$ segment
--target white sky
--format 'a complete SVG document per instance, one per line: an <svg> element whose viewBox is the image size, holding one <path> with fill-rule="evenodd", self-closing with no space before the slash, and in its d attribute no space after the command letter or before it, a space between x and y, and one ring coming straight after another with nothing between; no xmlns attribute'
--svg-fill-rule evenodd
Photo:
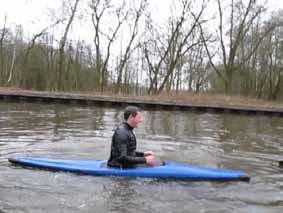
<svg viewBox="0 0 283 213"><path fill-rule="evenodd" d="M47 8L60 8L60 4L62 3L62 0L1 0L0 11L0 30L3 26L4 22L5 14L7 15L7 27L15 26L20 24L23 26L25 33L32 34L37 33L44 28L51 24L50 20L47 16L48 12ZM175 0L149 0L151 8L153 18L161 20L161 21L166 19L170 13L170 4ZM93 32L93 27L89 26L82 22L80 25L80 32L72 32L72 34L77 34L77 37L80 37L81 39L88 40ZM283 9L283 5L280 0L269 0L268 7L274 10ZM90 34L89 29L92 29Z"/></svg>
<svg viewBox="0 0 283 213"><path fill-rule="evenodd" d="M12 28L18 25L22 25L26 34L30 34L37 33L52 23L49 16L50 12L47 8L58 9L61 5L63 0L0 0L0 29L3 28L5 17L7 14L7 26ZM170 0L149 0L153 11L153 18L157 18L162 19L168 18L168 14L169 13L165 12L169 10ZM83 22L79 22L80 32L70 32L81 39L88 40L93 37L93 27L91 23L87 23Z"/></svg>

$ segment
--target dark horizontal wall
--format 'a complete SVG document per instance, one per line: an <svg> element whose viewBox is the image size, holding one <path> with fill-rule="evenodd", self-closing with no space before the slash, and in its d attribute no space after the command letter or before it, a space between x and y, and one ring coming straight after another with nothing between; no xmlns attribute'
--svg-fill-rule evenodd
<svg viewBox="0 0 283 213"><path fill-rule="evenodd" d="M33 102L52 103L79 104L82 105L101 105L111 107L124 107L128 105L134 105L138 106L143 109L160 110L187 110L197 112L229 113L230 113L260 115L283 116L283 109L274 109L247 107L235 107L222 105L218 104L212 105L196 104L180 101L175 101L143 100L133 99L124 97L102 96L104 95L98 96L84 95L68 93L28 92L9 92L5 91L0 93L0 100Z"/></svg>

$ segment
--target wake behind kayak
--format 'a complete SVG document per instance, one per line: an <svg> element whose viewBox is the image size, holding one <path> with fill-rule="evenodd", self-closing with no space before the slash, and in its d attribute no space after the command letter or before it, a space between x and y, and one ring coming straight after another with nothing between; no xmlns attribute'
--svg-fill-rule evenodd
<svg viewBox="0 0 283 213"><path fill-rule="evenodd" d="M19 165L51 170L62 171L75 172L92 175L115 175L120 176L141 177L164 178L170 178L186 180L208 180L231 181L249 181L250 177L244 172L239 170L233 170L212 168L196 166L188 164L169 161L165 161L163 165L150 167L140 167L123 169L117 168L112 168L105 166L106 160L88 160L78 159L56 158L32 157L16 157L7 159L12 163Z"/></svg>

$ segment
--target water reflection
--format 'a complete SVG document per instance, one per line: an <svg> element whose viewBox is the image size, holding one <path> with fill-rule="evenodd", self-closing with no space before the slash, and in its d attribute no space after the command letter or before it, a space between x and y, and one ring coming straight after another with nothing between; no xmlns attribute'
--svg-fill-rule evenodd
<svg viewBox="0 0 283 213"><path fill-rule="evenodd" d="M8 157L23 155L102 159L107 159L109 155L111 138L114 129L122 120L121 109L92 106L85 107L60 104L20 103L0 102L0 212L91 212L95 210L99 212L215 212L282 212L283 204L282 188L283 184L282 169L278 168L277 160L282 160L283 146L283 119L279 117L254 116L226 114L196 113L185 111L144 111L144 122L135 130L138 140L138 150L152 150L162 158L169 160L184 162L207 166L242 169L248 172L252 177L251 183L218 183L202 182L198 183L171 181L166 182L153 179L114 177L102 177L82 176L65 173L58 173L14 167L7 162Z"/></svg>

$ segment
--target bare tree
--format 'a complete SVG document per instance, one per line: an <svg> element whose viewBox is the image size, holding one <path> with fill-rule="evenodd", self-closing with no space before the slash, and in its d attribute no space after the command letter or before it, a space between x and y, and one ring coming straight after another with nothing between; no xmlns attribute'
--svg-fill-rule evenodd
<svg viewBox="0 0 283 213"><path fill-rule="evenodd" d="M4 23L4 25L1 31L3 32L1 32L0 41L0 84L3 80L4 75L5 77L4 63L5 59L4 54L4 40L7 33L6 22L7 24L7 14L5 14Z"/></svg>
<svg viewBox="0 0 283 213"><path fill-rule="evenodd" d="M115 15L117 22L115 26L108 32L103 32L101 24L103 18L108 10L113 9L113 7L111 4L111 0L102 0L104 1L96 0L90 0L89 5L92 10L91 17L95 32L94 36L95 52L95 58L96 56L95 65L95 83L100 85L102 92L107 83L107 72L109 60L111 53L111 48L123 23L125 22L128 16L129 12L125 9L126 4L124 1L115 11ZM106 47L106 52L104 57L102 51L104 43L100 41L103 39L101 37L107 38Z"/></svg>
<svg viewBox="0 0 283 213"><path fill-rule="evenodd" d="M33 48L34 48L35 44L36 44L36 40L42 36L48 29L53 27L60 23L60 20L58 20L58 21L50 26L47 27L42 30L38 33L33 36L33 38L29 42L26 48L25 53L23 57L22 70L23 74L21 76L20 87L27 88L28 86L27 80L28 78L28 61ZM14 54L12 55L15 55L15 50L14 48ZM11 74L12 70L12 68L10 72ZM12 65L11 67L13 67ZM14 60L14 57L13 58ZM12 63L13 65L13 62Z"/></svg>
<svg viewBox="0 0 283 213"><path fill-rule="evenodd" d="M211 76L211 73L209 68L209 64L205 56L206 54L205 49L203 44L202 43L198 45L193 49L191 50L186 59L187 63L186 71L187 69L186 77L188 90L191 91L198 92L202 90L200 89L207 89L207 85L206 84L208 80Z"/></svg>
<svg viewBox="0 0 283 213"><path fill-rule="evenodd" d="M133 2L133 7L132 14L134 18L133 22L134 22L132 26L130 22L129 24L130 30L130 38L122 57L118 66L118 75L116 85L116 93L120 92L120 88L122 81L123 71L127 62L129 59L132 53L138 46L136 46L133 48L132 49L133 43L138 34L138 26L140 19L144 12L146 8L147 4L147 0L142 0L138 8L135 8L134 1Z"/></svg>
<svg viewBox="0 0 283 213"><path fill-rule="evenodd" d="M70 7L71 9L71 13L64 31L63 37L61 38L59 50L58 69L57 89L61 90L62 88L63 90L63 85L64 85L62 81L63 75L65 71L65 57L64 52L65 54L65 48L68 34L73 21L76 13L77 11L78 4L80 0L74 0L74 4L72 6L71 3L72 3L71 0L69 0Z"/></svg>
<svg viewBox="0 0 283 213"><path fill-rule="evenodd" d="M231 0L230 8L228 32L228 36L226 37L224 21L225 23L224 16L223 7L221 1L217 0L219 19L219 26L217 31L220 50L219 58L220 58L223 65L223 70L219 69L219 66L217 66L215 61L212 57L213 53L212 49L208 47L208 42L205 41L205 37L203 29L201 25L199 25L201 30L202 37L204 42L209 60L214 70L223 81L225 86L225 92L228 94L232 92L232 83L235 71L237 70L252 57L255 53L261 42L276 26L272 26L265 31L257 40L254 45L245 56L241 61L237 61L237 54L239 50L241 42L248 34L250 30L252 25L255 21L265 10L264 6L259 5L257 0L249 0L246 6L242 0L235 1ZM226 8L225 11L229 11Z"/></svg>
<svg viewBox="0 0 283 213"><path fill-rule="evenodd" d="M283 79L283 45L282 41L283 37L282 38L283 26L283 13L278 13L273 15L270 20L266 22L264 28L268 28L271 25L276 25L276 27L263 42L260 47L262 56L260 60L261 66L261 75L265 77L265 80L261 82L263 83L262 88L265 88L265 92L265 97L269 99L274 100L278 99L283 88L282 77Z"/></svg>
<svg viewBox="0 0 283 213"><path fill-rule="evenodd" d="M153 43L151 46L156 46L153 48L158 50L158 58L156 62L152 60L149 55L150 51L148 48L150 42L145 42L144 47L145 57L149 66L150 74L153 74L153 77L150 77L150 84L149 88L148 93L158 93L162 92L166 84L170 83L169 79L174 73L177 69L180 64L182 64L180 61L192 48L200 43L199 39L194 40L195 35L197 29L198 23L202 22L201 18L207 3L206 0L202 1L201 8L196 14L192 11L192 2L188 0L183 0L185 1L181 1L182 8L181 15L175 19L172 17L169 23L170 29L165 42L161 41L160 44L156 44L161 38L152 39ZM162 74L161 70L162 66L165 71ZM190 23L187 21L193 21Z"/></svg>

